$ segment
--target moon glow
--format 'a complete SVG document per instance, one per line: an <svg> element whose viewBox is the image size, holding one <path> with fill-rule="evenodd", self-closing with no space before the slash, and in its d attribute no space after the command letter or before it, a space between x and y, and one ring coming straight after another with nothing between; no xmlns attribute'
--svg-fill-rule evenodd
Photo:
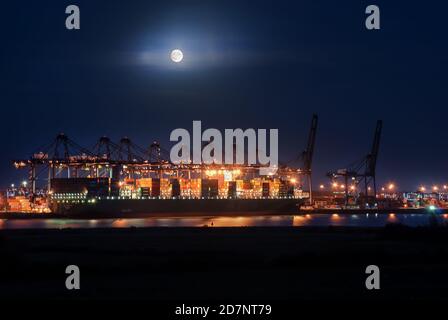
<svg viewBox="0 0 448 320"><path fill-rule="evenodd" d="M182 51L178 49L175 49L171 51L170 57L172 61L176 63L180 63L183 59L183 53Z"/></svg>

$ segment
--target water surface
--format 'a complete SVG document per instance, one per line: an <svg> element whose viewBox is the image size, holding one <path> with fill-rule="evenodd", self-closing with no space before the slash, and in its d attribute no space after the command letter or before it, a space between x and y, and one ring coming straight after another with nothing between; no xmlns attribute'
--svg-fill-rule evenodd
<svg viewBox="0 0 448 320"><path fill-rule="evenodd" d="M217 216L199 217L157 217L134 219L130 218L120 219L91 219L87 220L67 219L4 219L0 220L0 230L5 229L53 229L76 228L124 228L135 227L139 228L150 227L292 227L315 226L338 226L361 227L381 227L391 223L400 223L404 225L415 227L428 225L435 221L442 223L448 223L448 214L439 215L437 216L417 214L348 214L344 215L340 214L308 214L310 215L259 216L221 217Z"/></svg>

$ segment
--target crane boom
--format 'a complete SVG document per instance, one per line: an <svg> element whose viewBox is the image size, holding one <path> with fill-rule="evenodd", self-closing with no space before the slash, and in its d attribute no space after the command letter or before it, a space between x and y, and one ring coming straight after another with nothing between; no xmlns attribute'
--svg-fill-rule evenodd
<svg viewBox="0 0 448 320"><path fill-rule="evenodd" d="M303 154L304 163L303 170L307 172L311 172L313 156L317 129L318 121L318 116L315 114L313 114L312 118L310 131L309 134L308 141L306 149Z"/></svg>
<svg viewBox="0 0 448 320"><path fill-rule="evenodd" d="M378 120L377 123L374 136L371 152L368 156L367 160L368 162L366 168L366 176L375 176L376 170L376 165L379 149L381 136L382 128L382 120Z"/></svg>

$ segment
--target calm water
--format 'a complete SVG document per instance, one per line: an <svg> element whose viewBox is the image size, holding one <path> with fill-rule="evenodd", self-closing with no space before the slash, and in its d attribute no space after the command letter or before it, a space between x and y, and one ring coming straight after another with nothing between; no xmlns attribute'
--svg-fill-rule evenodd
<svg viewBox="0 0 448 320"><path fill-rule="evenodd" d="M123 219L80 220L68 219L3 220L0 220L0 229L53 229L76 228L124 228L135 227L139 228L146 227L200 227L204 226L215 227L256 227L273 226L277 227L306 226L341 226L364 227L381 227L391 223L399 223L410 226L421 226L428 225L431 220L431 216L427 215L407 214L396 215L392 214L353 214L349 215L327 214L311 214L304 216L262 216L240 217L217 217L213 216L207 217L163 218ZM448 214L436 216L437 221L448 223Z"/></svg>

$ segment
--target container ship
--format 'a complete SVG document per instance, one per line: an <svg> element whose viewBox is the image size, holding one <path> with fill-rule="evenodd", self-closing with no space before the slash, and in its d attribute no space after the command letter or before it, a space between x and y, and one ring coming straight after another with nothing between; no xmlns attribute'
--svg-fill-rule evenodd
<svg viewBox="0 0 448 320"><path fill-rule="evenodd" d="M67 217L87 218L126 217L138 217L154 215L186 215L241 214L285 214L298 212L298 208L310 195L302 188L306 174L301 170L282 165L276 167L270 175L259 175L262 164L214 164L172 163L169 159L169 152L164 150L156 141L147 149L138 146L126 137L115 143L103 136L92 149L83 148L63 134L59 134L51 144L27 159L14 161L14 166L19 169L28 169L29 175L27 187L31 210ZM44 187L38 190L37 183L44 181Z"/></svg>
<svg viewBox="0 0 448 320"><path fill-rule="evenodd" d="M240 175L241 169L236 170L206 170L207 178L130 178L120 181L102 177L94 178L56 178L51 180L50 204L52 212L66 216L79 218L131 217L141 217L151 215L184 215L243 214L255 213L259 214L296 213L304 195L295 185L295 178L282 179L278 177L243 179L231 180L235 174Z"/></svg>

